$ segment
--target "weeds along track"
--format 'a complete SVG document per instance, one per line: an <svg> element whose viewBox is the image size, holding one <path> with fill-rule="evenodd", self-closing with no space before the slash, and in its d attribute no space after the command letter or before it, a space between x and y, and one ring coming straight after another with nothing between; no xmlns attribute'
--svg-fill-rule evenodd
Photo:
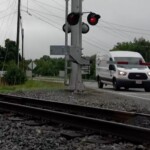
<svg viewBox="0 0 150 150"><path fill-rule="evenodd" d="M150 138L150 115L148 114L144 114L132 112L127 112L108 109L103 109L99 108L89 107L77 105L63 103L52 101L36 99L31 98L14 96L8 95L0 94L0 109L17 113L21 113L33 116L58 122L62 123L76 127L91 129L98 132L102 132L111 134L116 135L135 142L149 142Z"/></svg>

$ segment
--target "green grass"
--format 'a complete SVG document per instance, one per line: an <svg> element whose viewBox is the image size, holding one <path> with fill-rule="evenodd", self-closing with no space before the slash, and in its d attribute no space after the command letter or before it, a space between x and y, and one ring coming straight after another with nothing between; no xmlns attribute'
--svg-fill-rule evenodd
<svg viewBox="0 0 150 150"><path fill-rule="evenodd" d="M20 85L7 86L9 85L1 85L0 83L0 93L4 93L13 92L19 91L34 90L38 90L43 89L41 90L45 89L56 90L64 89L64 84L62 83L51 82L45 81L29 80L24 84Z"/></svg>

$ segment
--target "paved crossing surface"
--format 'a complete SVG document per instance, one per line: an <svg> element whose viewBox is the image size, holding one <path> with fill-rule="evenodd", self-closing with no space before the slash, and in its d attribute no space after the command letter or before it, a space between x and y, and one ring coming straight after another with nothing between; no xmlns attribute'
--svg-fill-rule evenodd
<svg viewBox="0 0 150 150"><path fill-rule="evenodd" d="M129 91L122 89L119 91L114 91L113 87L108 85L109 86L104 86L104 87L103 89L99 89L97 85L97 82L84 82L84 85L87 87L100 91L108 92L111 93L121 95L130 97L143 100L150 101L150 92L145 92L144 89L135 89L137 88L133 89L134 88L127 90Z"/></svg>

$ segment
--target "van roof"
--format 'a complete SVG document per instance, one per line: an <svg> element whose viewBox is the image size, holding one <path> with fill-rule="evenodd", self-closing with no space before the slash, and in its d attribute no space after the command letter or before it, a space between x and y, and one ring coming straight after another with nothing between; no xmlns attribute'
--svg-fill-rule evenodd
<svg viewBox="0 0 150 150"><path fill-rule="evenodd" d="M136 52L128 51L111 51L110 53L112 57L140 57L141 58L142 57L140 53Z"/></svg>

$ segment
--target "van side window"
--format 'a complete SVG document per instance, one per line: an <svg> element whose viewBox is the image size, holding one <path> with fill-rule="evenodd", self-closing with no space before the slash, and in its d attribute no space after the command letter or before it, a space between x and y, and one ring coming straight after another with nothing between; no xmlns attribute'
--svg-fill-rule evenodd
<svg viewBox="0 0 150 150"><path fill-rule="evenodd" d="M104 56L101 56L100 66L103 67L109 66L108 65L109 57L106 55L102 55Z"/></svg>
<svg viewBox="0 0 150 150"><path fill-rule="evenodd" d="M109 70L113 70L116 71L115 66L114 64L110 64L109 66ZM109 61L113 61L113 60L110 56Z"/></svg>
<svg viewBox="0 0 150 150"><path fill-rule="evenodd" d="M110 56L109 61L113 61L113 60Z"/></svg>

